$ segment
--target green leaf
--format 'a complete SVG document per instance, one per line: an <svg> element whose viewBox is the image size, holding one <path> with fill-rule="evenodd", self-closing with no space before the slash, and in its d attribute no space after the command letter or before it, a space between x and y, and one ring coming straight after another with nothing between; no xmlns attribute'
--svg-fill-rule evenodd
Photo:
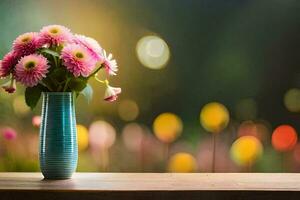
<svg viewBox="0 0 300 200"><path fill-rule="evenodd" d="M64 81L65 81L67 72L65 68L61 67L55 69L48 75L50 76L58 82L60 83Z"/></svg>
<svg viewBox="0 0 300 200"><path fill-rule="evenodd" d="M92 101L93 93L93 89L90 84L87 84L85 88L81 91L81 94L84 96L88 103L90 103L91 99Z"/></svg>
<svg viewBox="0 0 300 200"><path fill-rule="evenodd" d="M73 78L69 81L68 86L72 91L74 91L79 92L86 88L87 84L87 81L85 80L79 79L81 78Z"/></svg>
<svg viewBox="0 0 300 200"><path fill-rule="evenodd" d="M60 57L59 53L57 53L57 52L47 48L44 48L40 49L40 52L43 53L57 57Z"/></svg>
<svg viewBox="0 0 300 200"><path fill-rule="evenodd" d="M26 88L25 93L25 101L28 106L32 109L34 109L38 102L40 98L42 92L42 88L38 86L33 86L35 87L30 87Z"/></svg>

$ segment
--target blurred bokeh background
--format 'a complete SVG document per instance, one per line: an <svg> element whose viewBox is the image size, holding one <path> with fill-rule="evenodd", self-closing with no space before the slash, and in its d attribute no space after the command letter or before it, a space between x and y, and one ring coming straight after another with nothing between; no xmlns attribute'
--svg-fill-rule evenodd
<svg viewBox="0 0 300 200"><path fill-rule="evenodd" d="M40 30L43 25L60 24L70 28L72 32L83 34L95 38L103 48L112 53L118 62L119 68L118 76L109 79L113 86L121 86L123 91L117 102L107 103L103 101L104 88L92 81L95 95L91 103L87 104L83 98L79 97L76 105L79 146L79 158L78 171L113 172L254 172L300 172L300 146L297 142L297 134L300 130L300 22L300 2L296 0L184 0L126 0L49 0L45 1L25 0L0 0L0 57L10 50L12 41L21 33ZM12 95L0 91L0 171L38 171L38 146L40 105L32 112L24 103L23 89L19 86L17 92Z"/></svg>

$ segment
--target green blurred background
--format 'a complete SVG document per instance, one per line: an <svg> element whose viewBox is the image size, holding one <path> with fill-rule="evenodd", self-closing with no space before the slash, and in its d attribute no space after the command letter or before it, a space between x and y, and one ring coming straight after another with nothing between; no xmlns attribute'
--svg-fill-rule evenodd
<svg viewBox="0 0 300 200"><path fill-rule="evenodd" d="M299 63L300 31L300 2L296 0L197 0L151 0L108 0L49 0L45 1L23 0L1 0L0 5L0 57L10 50L12 42L21 33L40 30L43 26L51 24L61 24L75 32L95 38L108 52L112 52L119 65L118 76L109 79L114 86L121 86L123 91L117 102L107 103L103 101L104 89L92 81L95 95L91 103L87 104L83 98L79 98L76 106L77 122L88 129L92 123L99 120L108 122L115 131L116 137L111 146L97 150L84 146L80 152L78 171L108 171L165 172L172 165L186 166L191 171L211 172L212 135L201 126L199 119L200 110L206 103L217 101L226 106L230 114L230 122L226 129L221 132L217 142L216 159L216 172L252 171L257 172L300 172L300 148L297 144L285 152L277 152L271 144L271 135L275 128L282 124L288 124L299 131L300 127L300 79ZM31 112L24 104L23 88L19 87L17 93L10 95L0 91L0 128L3 134L8 126L17 132L17 137L9 140L0 136L0 171L38 171L38 129L32 125L32 117L40 115L40 106ZM263 126L261 142L264 150L260 158L249 166L240 166L230 157L230 147L239 135L239 129L245 122ZM152 126L155 119L159 114L167 112L173 113L180 117L183 126L180 137L170 143L163 142L156 138ZM168 60L158 69L150 69L137 54L139 39L150 35L161 39L166 43L154 43L153 51L160 50L171 53ZM174 161L173 156L181 152L185 152L192 156ZM128 123L135 127L125 134ZM160 54L155 54L153 59L159 59ZM100 137L91 139L104 139Z"/></svg>

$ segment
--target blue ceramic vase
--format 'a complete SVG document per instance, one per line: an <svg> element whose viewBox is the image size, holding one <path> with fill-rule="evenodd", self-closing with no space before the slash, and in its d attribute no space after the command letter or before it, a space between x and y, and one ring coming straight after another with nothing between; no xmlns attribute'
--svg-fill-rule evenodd
<svg viewBox="0 0 300 200"><path fill-rule="evenodd" d="M78 157L78 152L77 139L74 94L71 92L43 92L42 115L42 121L40 129L40 165L41 171L45 178L46 179L69 179L76 170Z"/></svg>

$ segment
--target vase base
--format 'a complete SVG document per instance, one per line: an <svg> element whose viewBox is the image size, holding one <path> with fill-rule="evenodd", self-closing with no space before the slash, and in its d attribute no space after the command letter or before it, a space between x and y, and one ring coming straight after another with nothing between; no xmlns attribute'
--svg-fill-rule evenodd
<svg viewBox="0 0 300 200"><path fill-rule="evenodd" d="M71 179L73 174L63 174L65 175L61 174L46 174L42 173L44 177L44 180L60 180Z"/></svg>
<svg viewBox="0 0 300 200"><path fill-rule="evenodd" d="M62 180L71 179L72 177L73 176L59 177L55 177L49 176L51 177L47 176L44 176L44 179L42 180Z"/></svg>
<svg viewBox="0 0 300 200"><path fill-rule="evenodd" d="M65 180L73 178L71 177L44 177L43 181L44 179L45 181L48 180Z"/></svg>

